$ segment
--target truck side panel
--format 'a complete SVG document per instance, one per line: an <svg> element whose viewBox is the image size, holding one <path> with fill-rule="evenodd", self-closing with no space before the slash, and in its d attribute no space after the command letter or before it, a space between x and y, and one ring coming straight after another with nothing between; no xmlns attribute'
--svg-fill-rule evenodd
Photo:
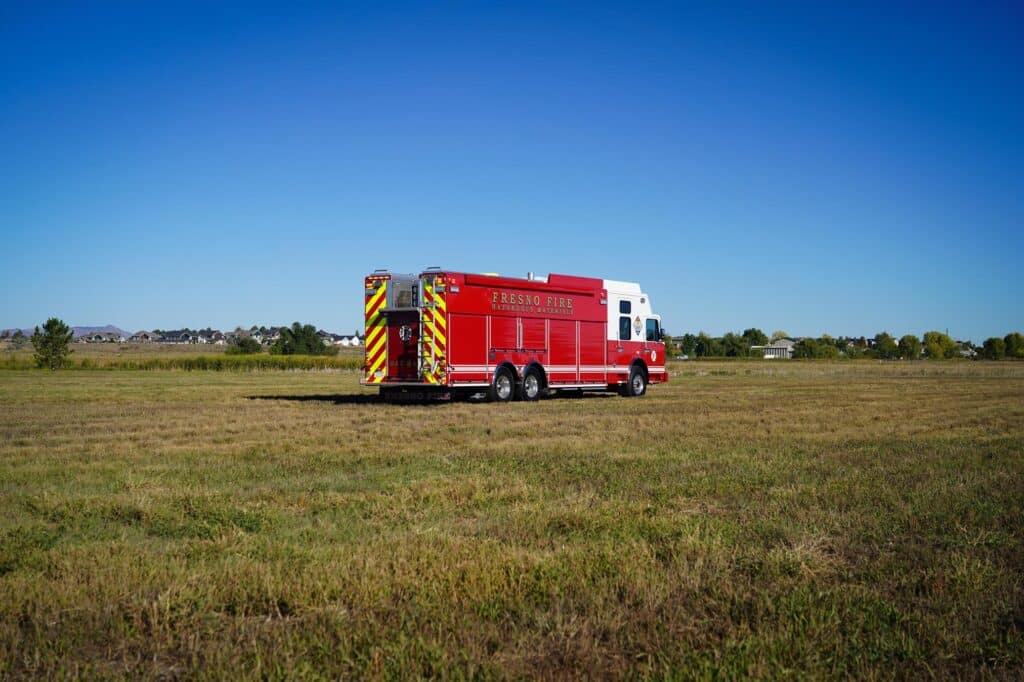
<svg viewBox="0 0 1024 682"><path fill-rule="evenodd" d="M582 383L603 383L605 379L605 357L606 351L605 322L580 322L580 378Z"/></svg>
<svg viewBox="0 0 1024 682"><path fill-rule="evenodd" d="M550 384L564 383L573 384L578 382L576 367L577 356L576 333L576 322L571 320L553 319L549 321L549 352L550 364L547 368Z"/></svg>

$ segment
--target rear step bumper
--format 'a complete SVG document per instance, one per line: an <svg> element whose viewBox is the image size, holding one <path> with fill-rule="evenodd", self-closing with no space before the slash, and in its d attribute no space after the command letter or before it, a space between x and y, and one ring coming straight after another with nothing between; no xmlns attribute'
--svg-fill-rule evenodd
<svg viewBox="0 0 1024 682"><path fill-rule="evenodd" d="M431 390L447 389L447 386L436 384L432 384L422 381L389 381L369 382L364 379L360 379L360 384L365 387L372 388L387 388L391 387L402 388L417 388Z"/></svg>

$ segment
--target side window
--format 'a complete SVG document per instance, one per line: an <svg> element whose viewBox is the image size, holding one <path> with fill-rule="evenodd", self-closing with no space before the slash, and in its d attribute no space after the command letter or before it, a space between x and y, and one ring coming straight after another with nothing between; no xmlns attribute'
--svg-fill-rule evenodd
<svg viewBox="0 0 1024 682"><path fill-rule="evenodd" d="M619 321L619 340L624 341L630 340L631 336L631 324L629 316L620 316Z"/></svg>
<svg viewBox="0 0 1024 682"><path fill-rule="evenodd" d="M655 319L647 319L646 324L646 341L659 341L660 337L658 325L658 321Z"/></svg>
<svg viewBox="0 0 1024 682"><path fill-rule="evenodd" d="M619 305L619 310L620 314L625 315L631 314L631 301L627 300L620 300Z"/></svg>

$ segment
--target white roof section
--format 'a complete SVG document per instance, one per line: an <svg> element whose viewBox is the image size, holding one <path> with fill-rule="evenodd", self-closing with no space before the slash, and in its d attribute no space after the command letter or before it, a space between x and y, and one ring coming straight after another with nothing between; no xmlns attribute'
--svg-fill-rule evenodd
<svg viewBox="0 0 1024 682"><path fill-rule="evenodd" d="M634 282L627 282L611 280L603 280L603 286L608 292L612 292L620 294L625 294L640 295L642 292L639 284Z"/></svg>

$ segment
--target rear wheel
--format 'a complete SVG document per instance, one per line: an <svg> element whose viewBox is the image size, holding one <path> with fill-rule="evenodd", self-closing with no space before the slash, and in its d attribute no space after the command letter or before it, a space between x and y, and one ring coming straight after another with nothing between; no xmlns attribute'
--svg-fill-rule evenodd
<svg viewBox="0 0 1024 682"><path fill-rule="evenodd" d="M520 390L520 399L527 401L536 401L541 397L543 390L543 381L540 373L535 367L531 367L525 372Z"/></svg>
<svg viewBox="0 0 1024 682"><path fill-rule="evenodd" d="M641 367L637 366L633 366L630 371L629 378L623 389L622 395L629 397L638 397L645 394L647 385L647 378L645 373Z"/></svg>
<svg viewBox="0 0 1024 682"><path fill-rule="evenodd" d="M500 367L496 372L491 386L489 392L489 397L492 402L507 402L511 401L515 393L515 383L514 378L510 370L506 367Z"/></svg>

